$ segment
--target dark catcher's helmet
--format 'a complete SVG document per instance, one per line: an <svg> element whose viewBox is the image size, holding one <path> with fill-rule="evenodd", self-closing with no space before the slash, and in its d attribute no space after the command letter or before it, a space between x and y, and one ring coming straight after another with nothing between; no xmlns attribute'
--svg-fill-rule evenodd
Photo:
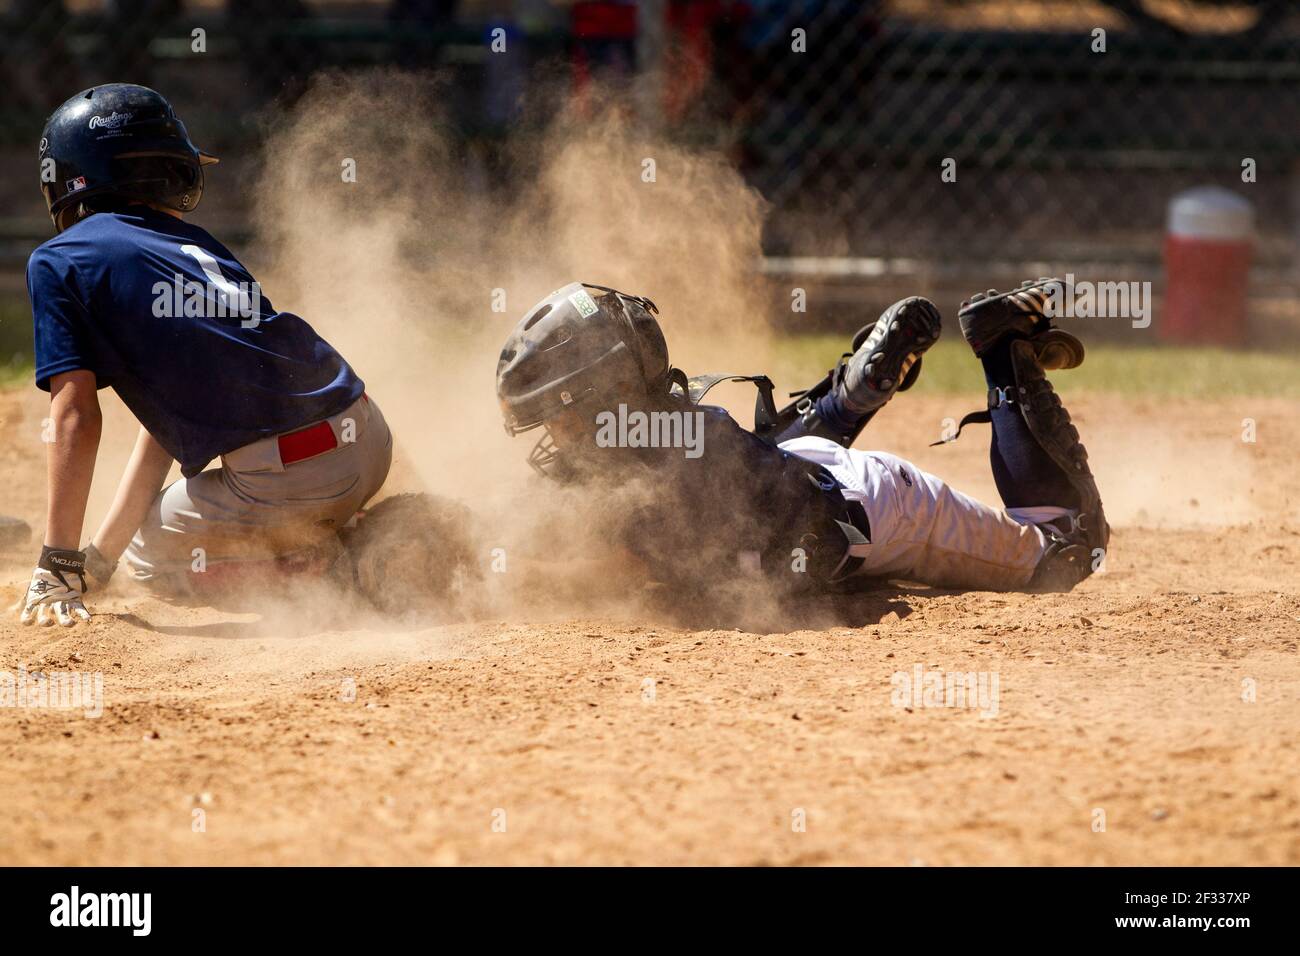
<svg viewBox="0 0 1300 956"><path fill-rule="evenodd" d="M81 218L114 201L140 201L156 203L185 213L197 207L203 192L202 166L218 161L194 147L183 124L165 98L151 89L131 84L109 84L82 91L55 110L45 125L39 148L41 187L57 232L61 232Z"/></svg>
<svg viewBox="0 0 1300 956"><path fill-rule="evenodd" d="M621 401L635 402L667 396L671 383L671 370L665 338L655 317L658 310L652 301L601 286L574 282L552 293L530 309L510 335L500 355L496 375L497 393L505 419L505 429L511 436L544 425L569 412L592 415ZM535 447L528 461L539 472L556 459L556 449L548 433Z"/></svg>

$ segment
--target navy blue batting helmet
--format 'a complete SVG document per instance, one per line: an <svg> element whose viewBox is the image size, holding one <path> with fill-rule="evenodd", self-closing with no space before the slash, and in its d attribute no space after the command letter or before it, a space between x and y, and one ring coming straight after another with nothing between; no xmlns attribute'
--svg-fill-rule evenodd
<svg viewBox="0 0 1300 956"><path fill-rule="evenodd" d="M194 147L184 126L166 99L155 91L139 85L118 83L93 87L77 94L56 109L45 124L40 143L41 188L57 233L112 200L156 203L185 213L195 209L203 193L203 166L218 161Z"/></svg>

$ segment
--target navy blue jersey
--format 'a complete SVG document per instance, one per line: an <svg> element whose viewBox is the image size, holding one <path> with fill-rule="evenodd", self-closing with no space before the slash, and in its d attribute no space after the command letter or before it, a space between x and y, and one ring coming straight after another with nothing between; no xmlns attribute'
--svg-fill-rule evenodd
<svg viewBox="0 0 1300 956"><path fill-rule="evenodd" d="M111 386L150 434L179 462L186 477L200 472L212 459L261 438L290 431L341 412L360 397L365 386L342 357L298 315L277 312L233 254L200 227L135 204L121 211L95 213L39 247L28 260L27 283L33 311L37 386L48 391L51 376L74 370L94 371L100 387Z"/></svg>

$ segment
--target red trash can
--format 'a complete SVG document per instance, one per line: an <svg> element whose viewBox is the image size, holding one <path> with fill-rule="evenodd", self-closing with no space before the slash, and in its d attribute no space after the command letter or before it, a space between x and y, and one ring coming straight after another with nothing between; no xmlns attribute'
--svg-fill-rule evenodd
<svg viewBox="0 0 1300 956"><path fill-rule="evenodd" d="M1203 344L1238 345L1245 341L1247 329L1247 288L1254 237L1254 212L1249 201L1224 188L1209 186L1186 190L1170 202L1165 247L1166 292L1163 313L1157 325L1158 336L1167 341Z"/></svg>

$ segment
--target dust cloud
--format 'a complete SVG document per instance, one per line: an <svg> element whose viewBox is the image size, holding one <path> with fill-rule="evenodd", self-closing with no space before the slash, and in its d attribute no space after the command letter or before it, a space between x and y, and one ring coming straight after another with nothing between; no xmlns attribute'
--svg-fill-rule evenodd
<svg viewBox="0 0 1300 956"><path fill-rule="evenodd" d="M649 296L658 304L674 363L695 371L764 361L762 303L752 278L759 251L763 201L721 157L649 140L617 107L585 99L586 109L561 102L548 121L512 136L509 146L519 176L492 189L468 188L484 175L482 158L461 151L440 117L445 114L439 86L428 78L387 73L324 77L277 123L254 188L258 252L268 261L263 281L277 307L301 313L350 359L386 413L405 456L427 491L474 495L494 476L522 465L527 442L505 437L492 386L497 355L509 330L534 302L570 280L579 279ZM645 159L655 162L655 182L642 181ZM345 181L345 166L355 166L355 182Z"/></svg>
<svg viewBox="0 0 1300 956"><path fill-rule="evenodd" d="M617 105L617 96L587 95L580 106L562 97L538 97L535 112L508 139L510 178L493 182L490 161L460 145L448 127L442 87L427 77L383 72L324 76L285 115L274 117L254 184L255 270L277 308L302 314L353 363L394 430L398 454L386 491L426 491L463 501L479 516L484 561L496 546L533 567L530 573L509 576L535 606L547 595L574 611L573 600L592 590L589 561L602 551L597 532L574 535L608 503L550 488L532 478L524 460L536 436L506 437L494 391L495 364L505 336L533 303L575 278L647 296L658 304L673 363L690 371L762 371L768 363L765 304L752 267L759 255L764 203L723 156L656 140ZM606 565L606 591L631 583ZM567 589L557 567L564 562L579 579Z"/></svg>

